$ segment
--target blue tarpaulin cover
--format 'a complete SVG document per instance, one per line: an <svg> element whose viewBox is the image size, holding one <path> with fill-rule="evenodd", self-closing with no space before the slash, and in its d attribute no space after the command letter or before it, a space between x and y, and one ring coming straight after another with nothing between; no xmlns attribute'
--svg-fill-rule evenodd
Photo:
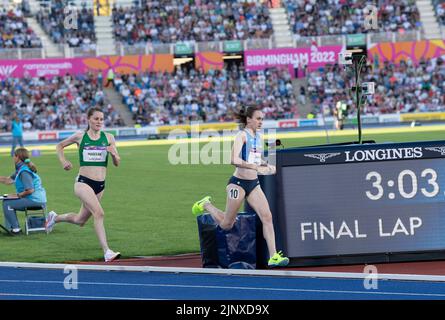
<svg viewBox="0 0 445 320"><path fill-rule="evenodd" d="M197 217L203 267L212 268L249 269L256 269L256 214L238 214L236 221L232 229L228 231L221 229L215 222L209 213Z"/></svg>

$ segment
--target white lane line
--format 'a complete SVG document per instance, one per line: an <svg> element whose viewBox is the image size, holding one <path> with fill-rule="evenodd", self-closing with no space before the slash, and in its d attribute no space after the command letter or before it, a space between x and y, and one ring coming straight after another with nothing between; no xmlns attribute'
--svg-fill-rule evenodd
<svg viewBox="0 0 445 320"><path fill-rule="evenodd" d="M195 268L162 267L142 266L103 265L87 265L65 264L33 263L13 262L0 262L0 272L2 267L9 268L39 269L50 270L64 270L67 266L75 268L79 270L100 271L144 272L149 272L189 274L199 274L226 275L231 276L235 275L248 276L266 276L271 277L275 276L284 277L325 278L346 279L365 279L370 275L366 273L338 272L302 271L292 271L283 269L277 270L260 270L238 269ZM404 274L378 274L379 280L425 281L430 282L445 282L445 275Z"/></svg>
<svg viewBox="0 0 445 320"><path fill-rule="evenodd" d="M260 291L290 292L302 292L325 293L353 294L376 295L395 295L414 296L437 297L445 297L445 294L427 293L417 293L395 292L386 292L364 291L335 290L315 289L285 288L252 287L226 286L183 285L173 284L144 284L138 283L134 284L130 283L115 283L93 282L78 282L77 285L91 285L93 286L98 285L109 286L144 287L176 288L201 289L233 290ZM52 281L30 280L0 280L0 282L9 283L31 283L54 284L59 284L63 286L63 281Z"/></svg>
<svg viewBox="0 0 445 320"><path fill-rule="evenodd" d="M35 294L31 294L9 293L4 293L0 292L0 299L3 297L35 297L62 298L67 298L71 299L75 298L80 299L97 299L104 300L102 299L121 300L160 300L158 299L136 298L132 297L114 297L90 296L86 296L64 295L57 295Z"/></svg>

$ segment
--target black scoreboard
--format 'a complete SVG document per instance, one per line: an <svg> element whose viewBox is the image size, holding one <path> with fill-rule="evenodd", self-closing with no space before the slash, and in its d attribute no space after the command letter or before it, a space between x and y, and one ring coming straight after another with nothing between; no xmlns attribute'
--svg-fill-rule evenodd
<svg viewBox="0 0 445 320"><path fill-rule="evenodd" d="M291 265L319 265L326 264L417 260L445 258L445 141L430 142L347 145L287 149L276 151L277 176L262 177L262 187L268 197L274 217L278 245L291 259Z"/></svg>

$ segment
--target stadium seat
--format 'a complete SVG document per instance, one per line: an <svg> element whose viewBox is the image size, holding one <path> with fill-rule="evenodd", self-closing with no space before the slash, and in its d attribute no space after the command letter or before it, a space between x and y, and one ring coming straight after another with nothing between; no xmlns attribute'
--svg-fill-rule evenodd
<svg viewBox="0 0 445 320"><path fill-rule="evenodd" d="M25 215L25 231L28 236L30 232L45 231L44 222L45 224L46 211L46 207L47 206L43 205L41 206L37 206L27 207L23 210L19 211L24 211Z"/></svg>

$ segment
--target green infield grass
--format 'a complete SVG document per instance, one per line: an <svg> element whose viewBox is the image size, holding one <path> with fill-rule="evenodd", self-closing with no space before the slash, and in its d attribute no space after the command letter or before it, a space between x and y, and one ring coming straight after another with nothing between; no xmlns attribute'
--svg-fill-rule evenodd
<svg viewBox="0 0 445 320"><path fill-rule="evenodd" d="M118 149L122 159L121 166L116 168L109 162L105 193L102 202L105 213L105 223L109 245L113 250L121 252L123 258L143 256L169 255L194 252L199 252L199 242L196 219L191 213L191 205L205 195L211 195L217 208L225 209L225 186L233 171L233 166L225 164L185 164L171 165L168 158L168 152L172 145L146 145L132 146L131 143L119 142ZM64 223L56 225L52 234L38 233L11 237L0 233L0 261L41 262L99 261L104 258L94 231L92 218L84 227ZM73 193L74 180L78 170L78 156L75 149L66 150L67 158L73 162L74 170L64 171L59 164L55 152L55 145L42 149L40 156L32 159L37 166L47 192L48 202L48 211L53 210L58 213L79 212L80 202ZM406 128L401 132L388 130L364 131L363 140L373 139L378 143L436 140L441 140L445 130L423 128ZM292 138L280 137L285 147L307 146L327 143L325 132L321 131L316 134L294 134ZM8 148L1 148L0 153L0 175L5 176L13 173L13 164L8 152ZM334 143L358 140L355 130L348 130L343 132L330 132L330 142ZM13 186L0 185L0 194L16 192ZM24 229L24 213L18 212L21 226Z"/></svg>

